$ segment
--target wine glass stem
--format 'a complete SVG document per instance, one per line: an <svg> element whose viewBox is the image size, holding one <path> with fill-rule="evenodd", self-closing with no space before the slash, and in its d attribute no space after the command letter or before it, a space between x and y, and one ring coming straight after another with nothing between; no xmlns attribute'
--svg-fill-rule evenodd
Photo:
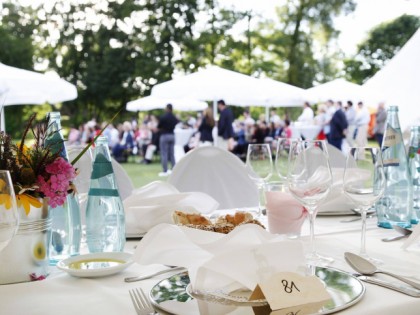
<svg viewBox="0 0 420 315"><path fill-rule="evenodd" d="M316 250L314 232L314 224L316 215L315 208L311 208L307 207L308 212L309 216L310 230L310 248L311 256L314 257L317 255Z"/></svg>
<svg viewBox="0 0 420 315"><path fill-rule="evenodd" d="M362 229L361 238L361 242L360 255L363 256L367 256L366 247L366 220L368 207L361 207L362 228Z"/></svg>
<svg viewBox="0 0 420 315"><path fill-rule="evenodd" d="M265 207L265 192L264 188L265 184L259 184L257 185L258 191L258 215L259 217L263 215L263 211Z"/></svg>

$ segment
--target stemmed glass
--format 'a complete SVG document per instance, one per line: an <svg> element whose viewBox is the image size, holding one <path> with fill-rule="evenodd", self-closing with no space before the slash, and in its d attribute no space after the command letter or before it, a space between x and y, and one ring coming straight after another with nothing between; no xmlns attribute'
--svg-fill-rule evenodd
<svg viewBox="0 0 420 315"><path fill-rule="evenodd" d="M279 177L282 181L287 182L288 168L289 158L289 154L292 141L296 141L298 139L282 138L278 138L277 141L275 160L275 168Z"/></svg>
<svg viewBox="0 0 420 315"><path fill-rule="evenodd" d="M273 166L271 150L269 144L249 144L247 152L246 163L246 167L248 176L253 180L256 185L258 189L258 194L259 199L258 212L257 216L261 217L265 203L264 200L264 186L269 178L272 176Z"/></svg>
<svg viewBox="0 0 420 315"><path fill-rule="evenodd" d="M325 141L321 140L293 140L290 147L288 173L288 185L290 193L307 209L309 215L310 229L310 252L307 256L307 263L311 266L325 266L331 263L334 259L319 255L316 250L314 236L314 224L318 205L327 197L332 185L332 175Z"/></svg>
<svg viewBox="0 0 420 315"><path fill-rule="evenodd" d="M14 236L16 234L19 222L15 195L12 182L9 171L0 170L0 251L2 251L8 244Z"/></svg>
<svg viewBox="0 0 420 315"><path fill-rule="evenodd" d="M361 213L362 221L362 229L360 255L365 258L372 261L379 262L367 256L366 247L366 215L368 210L383 194L385 187L385 177L383 167L381 152L379 148L365 147L351 147L346 160L343 182L343 189L345 193L357 206Z"/></svg>

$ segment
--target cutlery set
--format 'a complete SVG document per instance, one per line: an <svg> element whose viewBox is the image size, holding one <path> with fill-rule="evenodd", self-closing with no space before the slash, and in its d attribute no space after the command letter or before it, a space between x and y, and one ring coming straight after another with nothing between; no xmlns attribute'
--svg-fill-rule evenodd
<svg viewBox="0 0 420 315"><path fill-rule="evenodd" d="M380 269L368 260L358 255L349 252L345 252L344 257L346 261L357 273L353 274L355 277L364 282L384 287L413 297L420 298L420 283L408 279L402 276L386 271ZM141 288L129 290L130 297L137 314L140 315L149 315L160 314L156 312L151 304L150 300L143 291ZM128 277L124 278L124 282L132 282L144 280L169 272L185 270L185 267L169 266L170 268L144 276ZM411 230L397 226L393 226L394 229L402 235L385 238L381 241L389 242L405 238L409 236L412 232ZM373 276L377 273L381 273L395 278L409 285L409 286L397 284L392 282L385 281Z"/></svg>
<svg viewBox="0 0 420 315"><path fill-rule="evenodd" d="M420 297L420 283L415 282L404 277L390 272L378 269L374 264L360 256L349 252L346 252L344 255L346 261L354 270L359 273L354 275L359 279L365 282L377 285L391 289L414 297ZM405 286L392 283L373 277L374 273L380 273L385 274L406 283L411 286Z"/></svg>

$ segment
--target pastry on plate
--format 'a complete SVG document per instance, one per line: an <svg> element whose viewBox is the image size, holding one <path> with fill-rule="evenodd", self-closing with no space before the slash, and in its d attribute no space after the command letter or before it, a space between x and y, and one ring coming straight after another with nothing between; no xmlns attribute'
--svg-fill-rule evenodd
<svg viewBox="0 0 420 315"><path fill-rule="evenodd" d="M175 224L186 225L192 224L193 225L212 225L212 222L208 219L200 214L194 213L187 213L180 211L174 211L173 216L173 220Z"/></svg>
<svg viewBox="0 0 420 315"><path fill-rule="evenodd" d="M231 215L231 214L220 216L216 219L215 223L213 223L207 218L199 214L186 213L181 211L175 211L173 214L173 220L175 224L193 228L227 234L233 230L237 226L245 224L256 224L264 228L265 228L259 221L254 219L251 213L247 212L239 211Z"/></svg>

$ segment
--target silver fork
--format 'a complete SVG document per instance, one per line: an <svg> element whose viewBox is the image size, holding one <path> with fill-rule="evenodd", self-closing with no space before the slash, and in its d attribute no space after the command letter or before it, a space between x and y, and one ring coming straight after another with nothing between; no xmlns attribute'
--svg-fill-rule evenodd
<svg viewBox="0 0 420 315"><path fill-rule="evenodd" d="M137 315L153 315L157 314L154 309L149 299L141 288L138 288L134 289L128 290L134 307L136 311Z"/></svg>

